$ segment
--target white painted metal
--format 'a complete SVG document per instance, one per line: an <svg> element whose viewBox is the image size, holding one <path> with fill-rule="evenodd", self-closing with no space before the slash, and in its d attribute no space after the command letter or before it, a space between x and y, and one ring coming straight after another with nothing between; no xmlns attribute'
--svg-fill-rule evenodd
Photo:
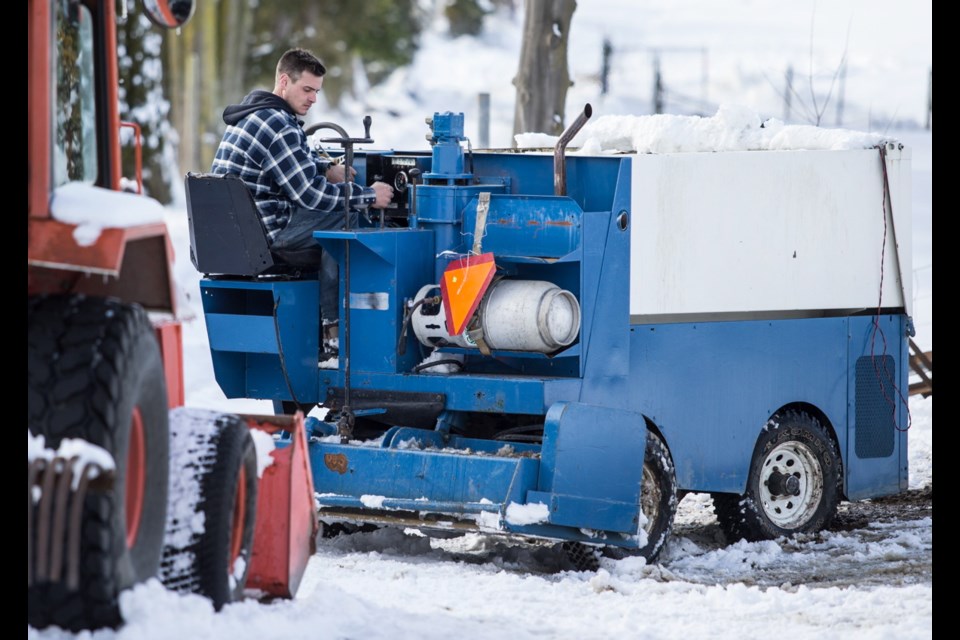
<svg viewBox="0 0 960 640"><path fill-rule="evenodd" d="M479 310L484 339L492 349L542 352L547 353L572 343L580 330L580 307L574 295L552 283L543 281L508 280L504 279L491 286L483 301Z"/></svg>
<svg viewBox="0 0 960 640"><path fill-rule="evenodd" d="M426 313L425 307L420 301L430 296L440 293L440 286L436 284L430 284L421 288L416 295L413 302L417 305L410 316L410 325L417 339L423 344L429 346L438 346L448 342L462 347L475 346L466 344L461 336L450 336L445 328L446 315L442 305L431 305L429 309L430 313Z"/></svg>
<svg viewBox="0 0 960 640"><path fill-rule="evenodd" d="M887 148L887 165L892 205L885 210L882 164L879 150L743 151L704 153L644 154L632 155L631 253L630 312L632 316L665 316L737 313L843 311L902 307L911 312L911 233L910 150L894 143Z"/></svg>

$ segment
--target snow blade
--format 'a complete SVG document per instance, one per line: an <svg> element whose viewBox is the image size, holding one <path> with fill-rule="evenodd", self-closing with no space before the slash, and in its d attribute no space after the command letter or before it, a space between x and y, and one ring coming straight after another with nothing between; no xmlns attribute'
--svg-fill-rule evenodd
<svg viewBox="0 0 960 640"><path fill-rule="evenodd" d="M294 416L240 415L250 428L283 436L270 454L274 461L264 471L259 480L256 521L250 570L247 577L246 592L264 598L294 598L310 557L315 552L319 523L315 506L312 476L308 457L303 413L298 411Z"/></svg>

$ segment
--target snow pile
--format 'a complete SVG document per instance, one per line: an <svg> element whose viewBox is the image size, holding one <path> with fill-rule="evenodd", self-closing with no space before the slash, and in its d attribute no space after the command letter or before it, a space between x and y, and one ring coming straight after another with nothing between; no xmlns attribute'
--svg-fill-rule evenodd
<svg viewBox="0 0 960 640"><path fill-rule="evenodd" d="M580 154L592 154L627 152L650 153L706 152L760 150L838 150L871 148L888 140L880 135L841 129L830 129L806 125L786 125L775 117L763 121L756 111L740 105L721 105L715 116L707 117L663 114L637 116L633 115L605 115L587 123L570 141L570 146L578 149ZM560 137L537 133L525 133L514 136L519 148L542 148L554 146Z"/></svg>
<svg viewBox="0 0 960 640"><path fill-rule="evenodd" d="M524 505L512 502L506 507L505 518L506 522L516 525L526 525L547 522L549 517L549 510L546 504L540 503L532 503Z"/></svg>
<svg viewBox="0 0 960 640"><path fill-rule="evenodd" d="M377 495L368 495L366 494L361 496L360 500L363 505L368 508L378 509L383 508L383 503L386 497Z"/></svg>

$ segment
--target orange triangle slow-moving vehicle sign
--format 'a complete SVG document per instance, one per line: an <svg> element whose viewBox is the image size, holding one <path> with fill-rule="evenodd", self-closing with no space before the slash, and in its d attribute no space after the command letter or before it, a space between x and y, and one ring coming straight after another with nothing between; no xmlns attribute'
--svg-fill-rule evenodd
<svg viewBox="0 0 960 640"><path fill-rule="evenodd" d="M460 335L471 319L493 278L496 268L493 253L485 253L478 256L468 256L451 262L444 272L441 284L441 291L446 318L446 327L449 335L453 336Z"/></svg>

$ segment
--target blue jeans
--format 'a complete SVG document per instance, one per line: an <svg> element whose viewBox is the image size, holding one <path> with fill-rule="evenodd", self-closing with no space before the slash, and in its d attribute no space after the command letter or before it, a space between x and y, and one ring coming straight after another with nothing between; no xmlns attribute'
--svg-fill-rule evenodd
<svg viewBox="0 0 960 640"><path fill-rule="evenodd" d="M278 235L270 249L278 258L294 266L312 268L319 267L321 315L324 324L337 321L339 316L339 270L337 261L321 248L312 234L317 230L334 230L344 228L344 212L340 210L333 212L321 212L297 207L293 212L287 225ZM351 210L349 228L356 228L358 219L357 212Z"/></svg>

